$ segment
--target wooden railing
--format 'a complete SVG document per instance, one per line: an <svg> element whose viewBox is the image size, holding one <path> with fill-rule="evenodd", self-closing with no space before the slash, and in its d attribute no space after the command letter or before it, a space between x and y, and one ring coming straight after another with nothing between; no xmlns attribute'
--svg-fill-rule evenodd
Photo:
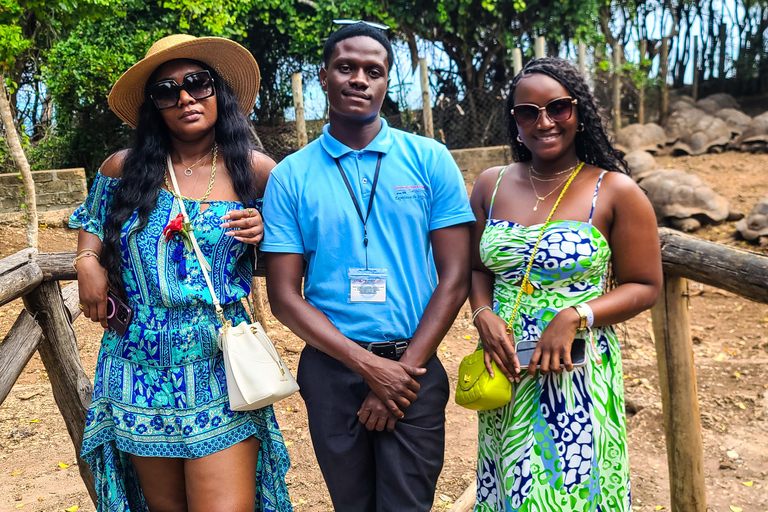
<svg viewBox="0 0 768 512"><path fill-rule="evenodd" d="M755 301L768 303L768 256L706 241L668 229L659 229L665 280L662 296L652 310L653 325L661 389L669 471L671 508L673 512L706 512L706 503L702 443L695 372L688 317L688 279L721 288ZM63 417L77 454L79 470L92 499L96 501L93 476L79 456L87 410L90 403L92 385L81 364L72 323L79 315L77 282L71 283L62 290L58 281L76 280L76 274L71 265L75 252L42 253L27 249L0 260L0 307L17 298L23 298L25 307L0 345L0 404L3 402L34 352L38 350L50 380L54 398ZM455 503L452 509L458 512L469 510L474 504L474 482ZM263 276L264 271L260 264L255 274Z"/></svg>

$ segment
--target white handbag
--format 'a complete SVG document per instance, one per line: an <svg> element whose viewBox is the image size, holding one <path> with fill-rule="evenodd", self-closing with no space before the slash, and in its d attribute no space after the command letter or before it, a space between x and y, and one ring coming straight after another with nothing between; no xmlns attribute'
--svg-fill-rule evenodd
<svg viewBox="0 0 768 512"><path fill-rule="evenodd" d="M299 390L297 382L271 342L264 329L255 318L250 302L253 323L249 324L244 321L235 327L225 318L220 303L212 285L208 271L210 266L203 256L192 230L188 230L188 234L211 295L216 312L222 324L218 332L218 345L223 353L230 406L233 411L241 411L258 409L274 403L293 394ZM167 157L168 169L176 195L181 196L169 154ZM177 199L186 225L190 223L183 200Z"/></svg>

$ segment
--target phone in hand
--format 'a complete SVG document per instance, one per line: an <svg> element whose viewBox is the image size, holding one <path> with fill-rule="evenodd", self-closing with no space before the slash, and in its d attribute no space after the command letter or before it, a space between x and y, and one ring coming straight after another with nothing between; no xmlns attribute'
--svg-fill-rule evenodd
<svg viewBox="0 0 768 512"><path fill-rule="evenodd" d="M536 348L538 340L531 340L529 341L519 341L516 345L516 351L519 362L522 368L528 368L531 358ZM581 338L574 338L571 348L571 361L574 368L586 365L586 340ZM561 358L560 364L562 368L564 363ZM539 364L536 368L540 368Z"/></svg>
<svg viewBox="0 0 768 512"><path fill-rule="evenodd" d="M110 290L107 295L107 322L109 327L115 331L121 336L125 336L128 328L132 320L133 314L133 310L121 300Z"/></svg>

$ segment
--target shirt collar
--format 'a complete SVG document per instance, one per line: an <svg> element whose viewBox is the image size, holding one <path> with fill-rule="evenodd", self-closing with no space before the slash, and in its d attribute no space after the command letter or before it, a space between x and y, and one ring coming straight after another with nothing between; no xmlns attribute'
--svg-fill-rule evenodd
<svg viewBox="0 0 768 512"><path fill-rule="evenodd" d="M379 132L376 136L361 152L369 151L387 154L392 147L393 141L390 129L387 122L384 118L380 118L381 122L381 128ZM320 142L327 153L333 158L339 158L349 153L355 151L333 137L329 132L330 124L326 124L323 128L323 132L320 138Z"/></svg>

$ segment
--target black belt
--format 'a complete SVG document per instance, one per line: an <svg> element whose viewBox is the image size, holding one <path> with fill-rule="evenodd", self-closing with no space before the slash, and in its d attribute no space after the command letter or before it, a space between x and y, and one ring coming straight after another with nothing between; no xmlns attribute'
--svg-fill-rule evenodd
<svg viewBox="0 0 768 512"><path fill-rule="evenodd" d="M363 348L378 356L393 360L399 360L409 345L412 339L401 339L384 342L368 342L353 340Z"/></svg>

